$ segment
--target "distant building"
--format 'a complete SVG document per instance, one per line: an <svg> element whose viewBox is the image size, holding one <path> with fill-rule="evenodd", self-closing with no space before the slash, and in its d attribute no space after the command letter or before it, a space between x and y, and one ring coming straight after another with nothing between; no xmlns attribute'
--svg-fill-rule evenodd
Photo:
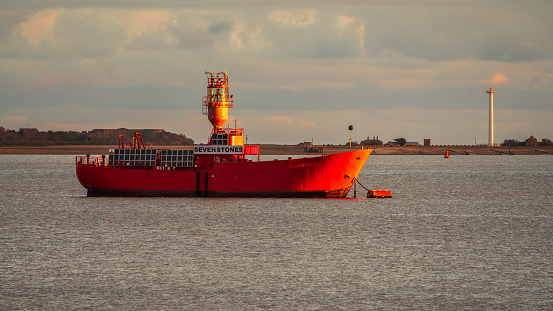
<svg viewBox="0 0 553 311"><path fill-rule="evenodd" d="M538 146L539 144L537 139L532 135L531 137L526 140L525 145L528 146Z"/></svg>
<svg viewBox="0 0 553 311"><path fill-rule="evenodd" d="M304 142L303 144L304 148L304 152L318 153L322 153L323 151L323 147L315 147L312 142Z"/></svg>
<svg viewBox="0 0 553 311"><path fill-rule="evenodd" d="M405 146L419 146L421 145L417 142L406 142Z"/></svg>
<svg viewBox="0 0 553 311"><path fill-rule="evenodd" d="M431 140L429 139L424 139L424 146L431 146Z"/></svg>
<svg viewBox="0 0 553 311"><path fill-rule="evenodd" d="M28 137L34 137L38 133L38 129L36 128L21 128L19 129L19 133L21 136Z"/></svg>
<svg viewBox="0 0 553 311"><path fill-rule="evenodd" d="M379 146L383 145L383 142L379 140L378 136L374 136L371 138L372 137L367 137L367 139L360 142L361 145L374 146Z"/></svg>
<svg viewBox="0 0 553 311"><path fill-rule="evenodd" d="M114 131L114 129L94 129L88 133L93 135L92 136L96 135L97 136L112 136Z"/></svg>

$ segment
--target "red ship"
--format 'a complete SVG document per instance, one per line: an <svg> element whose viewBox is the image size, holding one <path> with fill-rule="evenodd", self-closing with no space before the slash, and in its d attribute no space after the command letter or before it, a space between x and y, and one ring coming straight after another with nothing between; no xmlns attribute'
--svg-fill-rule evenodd
<svg viewBox="0 0 553 311"><path fill-rule="evenodd" d="M207 95L202 98L202 113L207 116L213 127L209 142L205 145L196 145L190 150L155 149L151 146L144 144L139 133L135 133L132 144L124 144L121 135L118 149L110 149L107 157L78 156L76 160L76 174L81 185L87 189L87 196L146 196L199 197L324 197L341 198L347 195L372 150L365 149L319 156L295 159L259 161L259 145L244 145L244 130L240 128L223 128L228 118L228 108L233 107L234 101L233 96L229 95L228 78L226 72L213 73L207 72ZM248 155L257 155L257 161L249 159Z"/></svg>

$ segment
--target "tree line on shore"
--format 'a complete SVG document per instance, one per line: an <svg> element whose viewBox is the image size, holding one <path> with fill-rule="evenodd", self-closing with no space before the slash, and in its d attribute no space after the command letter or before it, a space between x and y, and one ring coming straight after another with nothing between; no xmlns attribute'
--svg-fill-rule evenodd
<svg viewBox="0 0 553 311"><path fill-rule="evenodd" d="M79 132L75 131L50 131L42 132L32 128L25 128L18 131L6 129L0 126L0 146L45 146L68 145L115 145L119 144L119 135L123 135L125 142L132 141L135 132L139 132L145 143L159 145L193 145L194 141L183 134L177 134L165 131L161 129L157 130L135 130L122 128L110 130L96 130Z"/></svg>
<svg viewBox="0 0 553 311"><path fill-rule="evenodd" d="M504 146L553 146L553 142L549 139L548 138L544 138L543 137L541 141L539 141L535 138L532 135L531 137L527 139L524 141L519 141L515 139L505 139L501 145Z"/></svg>
<svg viewBox="0 0 553 311"><path fill-rule="evenodd" d="M553 146L553 141L547 138L542 138L541 141L532 136L527 139L523 141L519 141L515 139L505 139L501 145L502 146ZM353 146L361 145L362 146L376 146L383 145L404 146L407 144L407 140L404 138L397 138L384 144L383 142L376 137L371 138L367 136L367 139L362 141L359 143L356 141L352 141L351 144ZM347 142L343 145L349 146L351 142Z"/></svg>

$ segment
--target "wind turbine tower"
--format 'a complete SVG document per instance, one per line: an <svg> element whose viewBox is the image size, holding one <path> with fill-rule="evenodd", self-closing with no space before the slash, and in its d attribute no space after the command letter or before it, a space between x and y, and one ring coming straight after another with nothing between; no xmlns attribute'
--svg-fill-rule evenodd
<svg viewBox="0 0 553 311"><path fill-rule="evenodd" d="M489 138L488 145L490 146L494 146L494 142L493 125L493 95L495 92L494 87L491 87L485 92L489 94Z"/></svg>

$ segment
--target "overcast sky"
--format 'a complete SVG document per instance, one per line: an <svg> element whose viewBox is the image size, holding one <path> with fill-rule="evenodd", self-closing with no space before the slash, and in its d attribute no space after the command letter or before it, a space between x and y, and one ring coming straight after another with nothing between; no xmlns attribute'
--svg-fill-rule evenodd
<svg viewBox="0 0 553 311"><path fill-rule="evenodd" d="M341 144L349 139L348 125L354 125L353 141L378 135L384 142L401 137L422 143L424 138L430 138L433 144L461 144L488 143L488 96L484 90L494 85L495 143L511 138L524 140L530 136L553 139L553 1L390 0L340 1L291 0L287 1L235 0L184 1L180 0L112 0L108 1L40 0L1 0L0 5L0 126L10 129L34 127L40 130L90 130L96 128L161 128L193 138L196 143L207 142L212 126L201 112L201 98L206 92L206 71L217 72L227 70L235 105L229 112L229 124L245 128L249 143L296 143L313 140L316 144Z"/></svg>

